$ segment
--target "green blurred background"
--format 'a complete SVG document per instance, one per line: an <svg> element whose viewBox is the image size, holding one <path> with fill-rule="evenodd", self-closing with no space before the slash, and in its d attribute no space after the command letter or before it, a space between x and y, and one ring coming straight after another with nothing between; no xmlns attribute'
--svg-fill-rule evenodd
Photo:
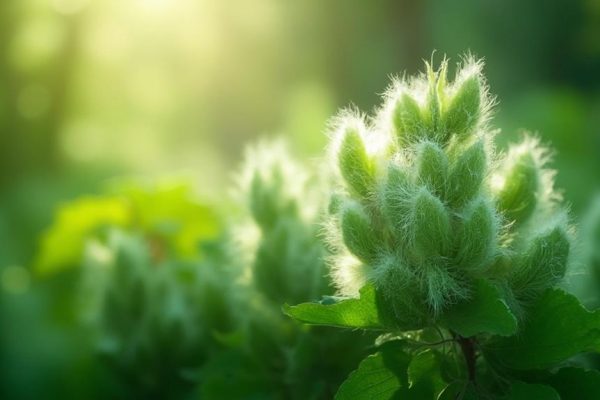
<svg viewBox="0 0 600 400"><path fill-rule="evenodd" d="M318 158L326 142L325 131L328 119L341 107L355 105L366 113L378 106L379 98L393 75L417 73L435 49L434 62L446 55L455 62L468 51L486 60L485 74L499 102L494 125L502 131L498 138L501 145L518 138L523 128L535 132L556 150L557 185L562 188L576 218L600 186L600 0L490 1L375 0L367 1L329 0L283 1L271 0L1 0L0 5L0 313L0 398L40 398L41 393L61 393L59 388L74 384L57 378L77 347L52 326L40 327L48 311L44 289L32 290L35 278L29 270L41 232L50 224L56 206L79 195L98 193L111 178L127 175L153 179L165 176L183 176L193 179L202 197L216 203L227 194L246 145L261 136L285 136L300 157ZM83 386L82 377L74 374L72 380Z"/></svg>

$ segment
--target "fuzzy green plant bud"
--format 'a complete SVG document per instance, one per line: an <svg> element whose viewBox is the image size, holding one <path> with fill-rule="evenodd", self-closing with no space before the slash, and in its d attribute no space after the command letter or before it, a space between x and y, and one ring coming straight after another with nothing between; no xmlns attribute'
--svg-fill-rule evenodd
<svg viewBox="0 0 600 400"><path fill-rule="evenodd" d="M523 254L521 261L515 270L510 281L514 291L517 297L526 300L533 298L544 290L554 285L562 279L566 272L570 249L570 242L569 237L563 225L559 223L546 232L535 237L531 242Z"/></svg>
<svg viewBox="0 0 600 400"><path fill-rule="evenodd" d="M377 250L376 235L372 228L370 219L359 204L350 204L345 207L342 212L342 218L341 225L344 242L352 253L362 261L366 263L373 262L377 257Z"/></svg>
<svg viewBox="0 0 600 400"><path fill-rule="evenodd" d="M393 113L393 125L395 135L400 143L409 143L419 136L422 136L426 129L422 110L420 106L414 98L407 92L401 94L396 103Z"/></svg>
<svg viewBox="0 0 600 400"><path fill-rule="evenodd" d="M372 189L374 180L373 174L374 174L372 163L367 153L364 141L361 135L361 129L360 125L353 124L346 127L344 130L339 150L338 159L339 169L349 188L353 192L363 197L367 197Z"/></svg>
<svg viewBox="0 0 600 400"><path fill-rule="evenodd" d="M444 119L445 129L450 133L462 136L469 135L475 130L483 115L481 107L482 85L479 68L475 68L471 71L466 72L464 77L455 85L454 92L448 100L445 108Z"/></svg>
<svg viewBox="0 0 600 400"><path fill-rule="evenodd" d="M454 274L448 271L443 264L437 263L432 263L423 266L424 271L421 286L426 295L427 302L434 316L439 315L448 304L452 304L461 299L467 298L469 290L467 286Z"/></svg>
<svg viewBox="0 0 600 400"><path fill-rule="evenodd" d="M540 172L533 155L527 152L525 152L508 159L505 173L501 178L501 187L498 192L498 203L500 208L505 214L509 221L524 221L532 214L536 206L538 187L540 179Z"/></svg>
<svg viewBox="0 0 600 400"><path fill-rule="evenodd" d="M336 284L344 294L353 293L366 282L373 284L392 304L392 309L401 310L409 304L418 309L413 315L426 315L418 321L435 320L451 305L470 296L476 289L476 281L487 280L502 289L512 286L517 292L519 286L536 287L539 279L552 287L564 273L568 251L568 231L566 222L560 222L557 234L533 240L534 224L527 222L535 210L541 224L554 219L560 211L559 198L553 188L552 173L543 168L548 156L536 140L527 138L521 145L511 147L502 159L495 154L492 141L494 132L488 124L492 102L478 61L468 59L459 67L453 82L448 82L446 60L437 71L427 64L427 72L419 77L395 81L385 97L385 103L369 125L361 128L360 134L346 134L348 157L339 156L343 179L339 186L352 189L336 191L343 204L360 204L363 209L337 207L328 226L331 243L340 244L338 252L333 258ZM378 143L368 142L380 138L390 141L385 151L366 153L365 148L378 147ZM341 127L363 118L346 114L338 119ZM547 264L545 271L533 267L533 253ZM363 262L347 262L350 253ZM411 299L399 299L398 293L403 293ZM381 173L372 173L374 165ZM529 301L521 295L517 301Z"/></svg>
<svg viewBox="0 0 600 400"><path fill-rule="evenodd" d="M450 238L451 232L450 217L443 203L425 188L421 188L415 195L411 202L410 214L409 239L413 250L419 257L423 259L445 255L450 247Z"/></svg>
<svg viewBox="0 0 600 400"><path fill-rule="evenodd" d="M251 280L254 287L265 299L278 307L285 302L294 303L318 299L321 295L330 294L328 277L325 271L325 249L324 244L318 234L319 226L317 219L321 212L321 185L317 178L307 173L306 168L296 162L283 143L262 143L255 147L249 149L247 159L242 171L246 176L246 180L241 182L239 191L243 201L247 203L251 218L234 233L238 240L241 258L250 265ZM345 199L340 196L332 196L330 200L331 211L335 213L345 205Z"/></svg>
<svg viewBox="0 0 600 400"><path fill-rule="evenodd" d="M453 160L449 173L446 197L451 204L457 205L461 205L466 203L474 197L479 191L487 171L487 159L488 157L483 140L477 140L477 141L457 154Z"/></svg>
<svg viewBox="0 0 600 400"><path fill-rule="evenodd" d="M388 167L387 178L384 183L382 199L382 213L386 218L391 229L399 238L405 235L408 224L410 200L416 189L410 179L409 172L406 168L396 163L391 163Z"/></svg>
<svg viewBox="0 0 600 400"><path fill-rule="evenodd" d="M252 178L249 193L249 205L253 216L257 223L264 228L272 228L276 223L278 216L282 214L295 214L297 210L298 206L295 200L286 194L284 187L285 184L283 172L279 166L275 165L269 175L265 176L260 173L255 173Z"/></svg>
<svg viewBox="0 0 600 400"><path fill-rule="evenodd" d="M373 267L372 278L379 282L382 293L393 309L401 326L408 325L406 326L414 325L417 321L417 326L428 318L428 309L422 305L428 300L421 286L421 279L419 276L419 272L406 263L403 258L393 254L384 254Z"/></svg>
<svg viewBox="0 0 600 400"><path fill-rule="evenodd" d="M461 268L470 270L474 273L484 273L492 262L498 246L499 222L494 208L485 198L480 197L467 206L459 221L456 238L457 242L456 249L457 249L456 262Z"/></svg>
<svg viewBox="0 0 600 400"><path fill-rule="evenodd" d="M448 171L448 159L443 149L438 145L432 142L421 142L417 148L417 173L421 183L426 185L430 191L438 196L444 195L446 188L446 183Z"/></svg>
<svg viewBox="0 0 600 400"><path fill-rule="evenodd" d="M427 130L432 136L443 141L446 139L445 135L442 129L441 113L442 99L440 98L443 94L446 71L446 62L444 61L439 71L434 71L432 66L428 63L426 63L427 70L428 86L427 94L425 99L424 118Z"/></svg>
<svg viewBox="0 0 600 400"><path fill-rule="evenodd" d="M233 281L223 268L221 260L213 260L208 251L203 261L185 262L173 259L154 260L150 246L142 235L131 235L117 229L110 231L106 250L110 256L101 264L93 263L94 257L90 256L83 268L83 278L93 278L82 295L87 299L92 289L96 290L99 298L88 319L98 341L96 347L120 384L127 385L129 393L136 398L148 398L153 393L164 393L169 397L174 394L169 385L176 385L179 393L191 391L194 386L183 376L187 368L200 368L206 359L219 345L215 337L219 334L230 333L236 322L231 285Z"/></svg>

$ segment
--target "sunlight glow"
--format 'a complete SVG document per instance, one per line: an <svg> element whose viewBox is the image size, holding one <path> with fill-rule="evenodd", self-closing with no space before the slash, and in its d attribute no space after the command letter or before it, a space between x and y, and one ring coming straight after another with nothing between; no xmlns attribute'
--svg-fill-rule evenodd
<svg viewBox="0 0 600 400"><path fill-rule="evenodd" d="M490 183L492 190L496 191L500 191L504 186L505 184L505 177L501 175L497 174L496 174L491 177Z"/></svg>
<svg viewBox="0 0 600 400"><path fill-rule="evenodd" d="M75 14L83 10L88 4L90 0L52 0L52 5L54 9L58 12L62 14L69 15Z"/></svg>

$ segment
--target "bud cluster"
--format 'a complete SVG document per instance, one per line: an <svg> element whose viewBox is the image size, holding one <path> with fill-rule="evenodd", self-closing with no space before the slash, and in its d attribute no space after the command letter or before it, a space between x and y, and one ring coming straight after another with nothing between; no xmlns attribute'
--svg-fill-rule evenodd
<svg viewBox="0 0 600 400"><path fill-rule="evenodd" d="M384 105L370 121L354 112L343 112L334 125L332 160L338 173L340 185L330 204L331 220L329 231L336 253L332 261L334 278L341 293L352 295L367 282L371 282L394 308L399 318L424 323L438 317L448 305L470 297L474 279L485 279L494 283L505 292L509 303L516 309L546 288L554 285L564 276L569 254L570 241L565 213L559 207L559 198L553 187L553 173L546 168L548 153L534 138L528 137L502 155L496 153L492 142L494 134L489 125L490 111L493 103L481 72L482 63L468 57L460 67L453 82L447 82L447 61L436 71L427 63L427 72L415 78L395 81L386 94Z"/></svg>
<svg viewBox="0 0 600 400"><path fill-rule="evenodd" d="M103 257L88 251L84 265L83 297L89 302L93 300L87 316L98 337L96 342L99 352L132 397L147 397L158 394L165 396L175 390L184 392L193 388L195 381L182 376L182 370L198 368L217 350L219 345L215 335L231 332L236 325L230 282L227 272L221 262L223 258L218 243L204 246L206 256L202 261L154 260L149 244L144 237L113 229L109 235Z"/></svg>
<svg viewBox="0 0 600 400"><path fill-rule="evenodd" d="M246 175L242 177L241 187L242 195L249 208L252 219L250 226L256 233L256 240L247 252L250 256L247 262L251 267L251 274L255 287L279 308L285 302L300 302L312 300L328 293L329 287L324 259L325 250L321 239L318 234L320 227L317 222L320 191L320 184L317 179L308 175L301 166L295 163L282 142L264 143L249 149L246 164L242 170ZM241 231L239 236L249 236L249 229Z"/></svg>

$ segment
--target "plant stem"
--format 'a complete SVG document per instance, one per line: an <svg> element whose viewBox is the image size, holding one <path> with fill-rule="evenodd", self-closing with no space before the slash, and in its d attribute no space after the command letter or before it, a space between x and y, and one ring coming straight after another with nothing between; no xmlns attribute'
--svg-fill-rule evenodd
<svg viewBox="0 0 600 400"><path fill-rule="evenodd" d="M456 338L461 348L465 361L467 369L468 377L469 381L474 384L476 379L476 359L475 340L472 338L467 338L457 335Z"/></svg>

